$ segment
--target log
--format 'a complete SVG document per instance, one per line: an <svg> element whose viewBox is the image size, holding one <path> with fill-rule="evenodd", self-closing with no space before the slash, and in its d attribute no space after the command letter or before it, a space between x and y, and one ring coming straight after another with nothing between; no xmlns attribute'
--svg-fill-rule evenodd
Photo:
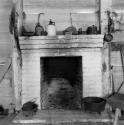
<svg viewBox="0 0 124 125"><path fill-rule="evenodd" d="M113 125L118 125L118 121L120 113L121 112L119 108L116 108L115 116Z"/></svg>

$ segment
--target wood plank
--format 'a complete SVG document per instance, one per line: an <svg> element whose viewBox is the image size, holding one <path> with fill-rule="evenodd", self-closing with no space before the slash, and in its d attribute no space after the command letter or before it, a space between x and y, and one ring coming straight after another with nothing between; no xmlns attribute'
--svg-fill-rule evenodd
<svg viewBox="0 0 124 125"><path fill-rule="evenodd" d="M46 25L44 24L45 26L47 25L50 18L54 19L56 23L56 25L59 31L62 30L63 30L68 27L70 23L69 24L70 16L69 17L71 11L72 15L74 24L77 28L82 27L83 27L83 30L86 30L87 27L94 24L95 25L99 27L99 22L98 24L97 16L96 12L98 7L97 8L96 2L95 0L91 0L91 2L90 3L85 0L82 1L80 0L78 2L75 0L68 0L60 2L59 2L55 0L49 1L42 0L38 1L24 1L24 10L26 13L27 14L26 19L27 27L31 27L26 29L28 30L26 31L34 31L35 25L37 22L37 16L34 16L37 14L43 12L45 13L45 17L42 17L41 17L44 21L44 18L46 19ZM67 15L67 18L65 18L65 15ZM80 16L75 16L75 15L79 15ZM67 20L68 18L68 21L63 21L66 20ZM85 5L84 3L83 1L85 1ZM60 21L62 22L64 23L60 23ZM64 5L64 6L61 5L65 4ZM78 18L78 22L77 20ZM80 14L77 14L78 13Z"/></svg>
<svg viewBox="0 0 124 125"><path fill-rule="evenodd" d="M69 124L73 123L71 124L78 122L76 123L84 124L86 122L93 122L92 124L99 122L113 122L113 120L109 118L107 113L105 112L102 113L101 116L97 114L94 114L94 116L91 112L91 114L85 112L79 111L69 111L49 110L51 111L45 110L40 110L42 111L38 111L38 112L32 119L28 118L26 119L23 115L23 113L20 113L13 121L13 123L24 123L22 124L31 123L40 123L51 124L51 120L53 124L59 124L66 123L64 124Z"/></svg>
<svg viewBox="0 0 124 125"><path fill-rule="evenodd" d="M13 87L14 91L14 98L15 108L18 112L21 108L21 102L22 100L21 99L22 95L21 97L22 87L22 83L21 79L22 81L21 67L21 61L20 56L17 49L15 48L14 47L13 52L12 58L13 56L12 60L13 72L13 79L14 89Z"/></svg>
<svg viewBox="0 0 124 125"><path fill-rule="evenodd" d="M119 10L123 9L124 3L124 1L122 0L117 0L119 1L115 0L112 0L112 8L117 10L118 8Z"/></svg>
<svg viewBox="0 0 124 125"><path fill-rule="evenodd" d="M9 125L16 116L16 114L10 114L1 120L0 121L1 125Z"/></svg>
<svg viewBox="0 0 124 125"><path fill-rule="evenodd" d="M56 8L51 9L47 8L38 8L27 6L29 7L24 7L24 10L26 14L30 16L30 15L34 15L38 14L42 12L45 13L45 17L48 13L49 16L51 14L56 15L61 14L59 15L63 14L61 15L66 14L68 14L68 16L70 12L74 13L75 15L76 13L79 14L77 13L82 14L89 14L87 15L91 14L95 14L96 13L96 9L94 8L79 8L71 10L69 8L63 9L60 8L56 9L58 8L54 9Z"/></svg>
<svg viewBox="0 0 124 125"><path fill-rule="evenodd" d="M70 44L68 43L66 44L60 44L62 45L58 44L53 44L55 45L51 44L37 45L21 45L21 49L24 50L30 50L45 49L54 49L59 48L57 49L64 48L62 49L68 48L66 49L73 48L86 48L84 47L89 48L102 48L103 46L103 44L99 43L96 44L92 43L91 44L85 43L75 43L71 44L70 42Z"/></svg>
<svg viewBox="0 0 124 125"><path fill-rule="evenodd" d="M51 1L47 0L36 0L35 2L31 0L26 0L28 1L24 1L24 6L27 6L25 7L30 6L35 6L36 8L40 7L41 8L63 8L61 9L68 8L82 8L91 7L95 7L95 5L96 1L94 0L87 1L85 0L79 0L78 2L75 0L62 0L64 1L50 0Z"/></svg>
<svg viewBox="0 0 124 125"><path fill-rule="evenodd" d="M6 62L1 71L0 82L1 83L4 78L4 77L11 65L11 62L12 64L10 57Z"/></svg>
<svg viewBox="0 0 124 125"><path fill-rule="evenodd" d="M101 18L100 16L101 20L101 32L103 35L106 31L107 32L105 28L108 26L108 18L106 13L105 12L109 10L110 12L112 8L111 9L112 5L112 0L107 1L109 0L100 0L100 10L101 8L100 12L101 16L100 14Z"/></svg>
<svg viewBox="0 0 124 125"><path fill-rule="evenodd" d="M10 55L11 51L11 45L9 44L10 40L9 35L9 30L8 26L9 22L9 17L11 8L12 2L11 0L1 0L0 9L0 28L1 26L0 31L0 39L1 37L0 42L0 47L1 45L0 50L0 56L5 57L3 56L8 57Z"/></svg>
<svg viewBox="0 0 124 125"><path fill-rule="evenodd" d="M66 38L66 36L62 35L58 36L39 36L25 37L19 37L21 43L22 42L24 41L22 40L27 40L25 42L28 40L53 40L65 38L64 39L70 39L68 37ZM103 42L103 39L104 35L71 35L71 39L85 39L83 40L90 39L88 40L97 39L95 40L99 39L101 41L102 40Z"/></svg>

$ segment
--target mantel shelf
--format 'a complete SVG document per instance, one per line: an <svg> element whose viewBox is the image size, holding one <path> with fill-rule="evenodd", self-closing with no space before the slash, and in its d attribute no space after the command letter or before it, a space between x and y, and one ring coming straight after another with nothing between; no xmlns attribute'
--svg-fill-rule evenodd
<svg viewBox="0 0 124 125"><path fill-rule="evenodd" d="M21 37L19 38L20 42L21 49L40 49L44 48L48 49L53 48L84 48L82 47L88 48L88 47L90 48L103 47L103 35L77 35L65 36L61 35L63 36L39 36L25 37Z"/></svg>

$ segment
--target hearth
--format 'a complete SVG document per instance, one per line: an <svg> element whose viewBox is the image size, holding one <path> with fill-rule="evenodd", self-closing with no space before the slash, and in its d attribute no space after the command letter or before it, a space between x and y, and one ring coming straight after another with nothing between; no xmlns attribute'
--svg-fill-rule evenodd
<svg viewBox="0 0 124 125"><path fill-rule="evenodd" d="M82 57L80 56L75 56L73 57L42 57L40 62L41 66L41 104L41 109L80 109L81 107L82 89Z"/></svg>

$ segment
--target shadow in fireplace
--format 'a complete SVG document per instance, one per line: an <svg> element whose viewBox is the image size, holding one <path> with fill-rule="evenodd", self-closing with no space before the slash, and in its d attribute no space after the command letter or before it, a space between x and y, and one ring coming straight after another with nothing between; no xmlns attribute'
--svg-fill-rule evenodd
<svg viewBox="0 0 124 125"><path fill-rule="evenodd" d="M80 109L81 107L82 89L82 57L74 56L76 57L45 57L41 58L41 98L41 109L62 109L73 110Z"/></svg>

